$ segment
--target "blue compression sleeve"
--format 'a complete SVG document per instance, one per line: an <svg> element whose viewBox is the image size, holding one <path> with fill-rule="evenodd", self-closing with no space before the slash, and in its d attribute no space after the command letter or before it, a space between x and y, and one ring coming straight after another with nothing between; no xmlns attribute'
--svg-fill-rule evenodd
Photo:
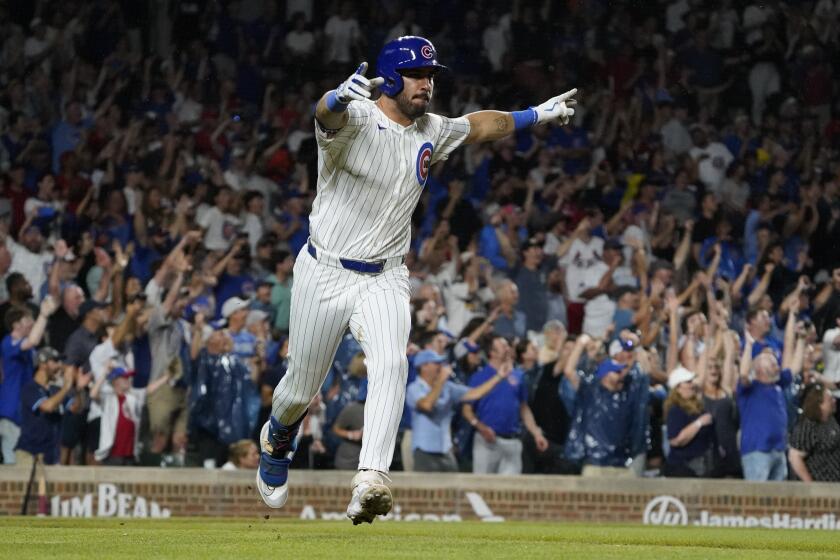
<svg viewBox="0 0 840 560"><path fill-rule="evenodd" d="M520 130L534 125L537 121L537 112L532 108L511 112L514 122L515 130Z"/></svg>
<svg viewBox="0 0 840 560"><path fill-rule="evenodd" d="M325 101L328 109L332 112L338 113L343 112L347 109L348 104L341 103L336 96L336 92L337 91L333 90L328 93Z"/></svg>

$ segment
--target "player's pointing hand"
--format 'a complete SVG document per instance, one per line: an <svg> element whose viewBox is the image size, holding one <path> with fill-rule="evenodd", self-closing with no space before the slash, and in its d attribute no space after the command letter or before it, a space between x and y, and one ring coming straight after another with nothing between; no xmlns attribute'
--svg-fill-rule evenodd
<svg viewBox="0 0 840 560"><path fill-rule="evenodd" d="M351 101L356 100L362 100L370 98L372 91L384 82L384 78L380 77L369 79L364 76L368 66L367 62L363 62L354 73L337 88L335 92L336 99L343 104L347 104Z"/></svg>
<svg viewBox="0 0 840 560"><path fill-rule="evenodd" d="M537 123L543 123L550 120L559 119L563 125L567 125L571 116L575 113L573 107L578 102L573 98L576 94L578 89L573 89L554 97L534 108L537 114Z"/></svg>

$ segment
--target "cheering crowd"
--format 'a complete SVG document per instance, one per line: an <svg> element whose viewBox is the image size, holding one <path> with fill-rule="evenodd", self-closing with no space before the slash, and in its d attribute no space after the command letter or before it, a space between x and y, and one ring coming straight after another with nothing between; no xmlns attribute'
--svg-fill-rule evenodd
<svg viewBox="0 0 840 560"><path fill-rule="evenodd" d="M437 76L432 112L458 116L480 108L519 109L574 86L581 100L571 125L533 127L498 143L470 146L433 168L413 221L413 247L406 260L412 283L410 374L394 469L610 476L743 477L750 480L840 481L840 437L835 400L840 392L840 111L837 101L840 3L676 0L644 3L491 1L469 6L428 0L413 3L210 0L58 2L43 0L0 8L0 165L3 181L0 197L0 449L4 463L142 465L256 468L255 430L269 417L272 391L285 372L294 259L309 238L307 218L316 189L318 151L313 134L313 104L390 38L419 33L431 39L448 71ZM294 467L356 469L364 426L367 366L359 344L348 333L303 424Z"/></svg>

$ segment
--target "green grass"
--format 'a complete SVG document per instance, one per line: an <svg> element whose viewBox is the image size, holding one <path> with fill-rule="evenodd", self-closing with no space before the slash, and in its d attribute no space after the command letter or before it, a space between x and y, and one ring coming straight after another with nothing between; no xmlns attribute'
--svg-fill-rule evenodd
<svg viewBox="0 0 840 560"><path fill-rule="evenodd" d="M545 559L692 559L729 558L754 560L840 558L840 533L828 531L690 528L509 522L496 524L475 522L451 523L420 523L376 522L372 525L354 526L348 522L309 522L266 519L242 520L170 519L164 520L30 518L0 518L0 558L21 560L28 559L78 558L85 560L107 558L222 558L232 560L280 559L307 560L321 558L345 560L356 558L466 558L480 560L515 557L519 560Z"/></svg>

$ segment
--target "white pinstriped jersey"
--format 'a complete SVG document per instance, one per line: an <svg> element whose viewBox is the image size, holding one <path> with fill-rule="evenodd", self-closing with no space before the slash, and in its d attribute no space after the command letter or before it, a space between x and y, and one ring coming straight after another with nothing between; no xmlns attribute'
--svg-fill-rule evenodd
<svg viewBox="0 0 840 560"><path fill-rule="evenodd" d="M388 118L372 101L352 101L348 107L349 121L337 133L327 134L315 123L316 136L319 147L317 194L310 217L310 235L317 246L346 258L369 261L401 256L409 251L411 233L411 217L425 185L431 164L447 159L450 153L464 142L470 131L470 124L465 117L453 119L434 114L426 114L406 128Z"/></svg>

